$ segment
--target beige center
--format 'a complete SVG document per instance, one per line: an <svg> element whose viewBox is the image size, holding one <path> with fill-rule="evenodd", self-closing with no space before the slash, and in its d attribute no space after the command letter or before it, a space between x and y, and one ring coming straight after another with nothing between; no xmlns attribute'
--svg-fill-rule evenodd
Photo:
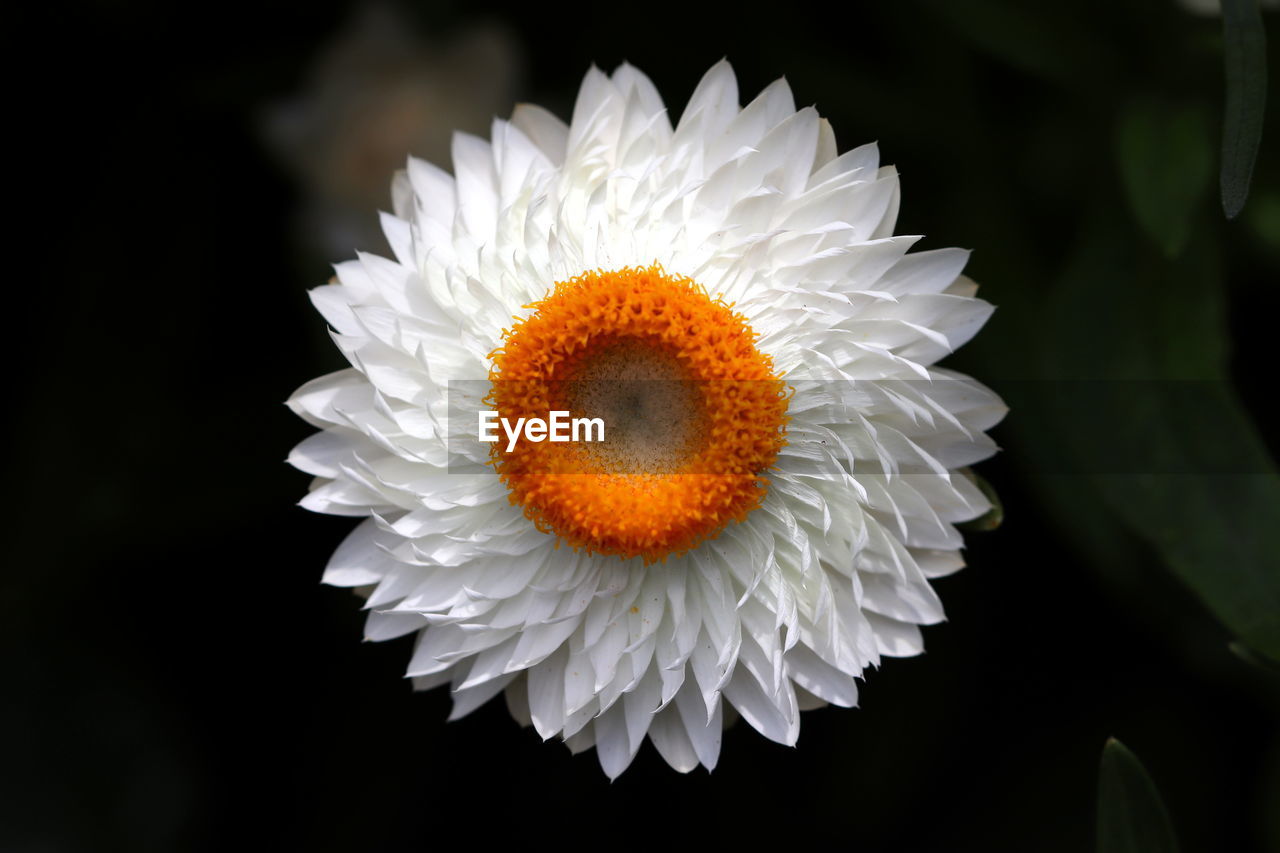
<svg viewBox="0 0 1280 853"><path fill-rule="evenodd" d="M566 398L574 416L600 418L605 422L605 441L581 445L586 458L610 473L639 474L677 473L702 444L706 417L700 392L675 354L655 341L620 338L601 347L575 371L574 378L567 382Z"/></svg>

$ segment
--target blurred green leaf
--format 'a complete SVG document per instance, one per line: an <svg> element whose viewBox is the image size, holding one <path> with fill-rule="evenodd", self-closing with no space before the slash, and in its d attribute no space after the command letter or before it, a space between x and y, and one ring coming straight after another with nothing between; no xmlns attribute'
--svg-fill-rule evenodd
<svg viewBox="0 0 1280 853"><path fill-rule="evenodd" d="M1143 252L1105 204L1090 216L1083 241L1052 298L1043 349L1050 376L1086 380L1044 397L1053 433L1045 439L1056 443L1072 467L1086 474L1113 515L1155 548L1166 567L1187 584L1222 622L1254 650L1280 661L1280 479L1263 441L1232 390L1227 371L1225 319L1219 259L1205 237L1194 242L1176 264Z"/></svg>
<svg viewBox="0 0 1280 853"><path fill-rule="evenodd" d="M1268 659L1260 655L1242 643L1232 642L1229 646L1230 651L1243 661L1264 671L1273 676L1280 676L1280 663Z"/></svg>
<svg viewBox="0 0 1280 853"><path fill-rule="evenodd" d="M1273 475L1156 474L1152 475L1111 475L1099 478L1107 501L1159 550L1168 568L1194 590L1219 619L1254 648L1280 660L1280 595L1277 591L1277 556L1280 552L1280 522L1276 508L1280 506L1280 484ZM1240 419L1235 429L1220 429L1227 441L1242 435L1248 440L1247 423ZM1225 410L1217 414L1219 426L1237 413Z"/></svg>
<svg viewBox="0 0 1280 853"><path fill-rule="evenodd" d="M1112 738L1104 744L1099 771L1097 817L1097 853L1176 853L1178 845L1163 802L1154 784L1137 758L1116 739Z"/></svg>
<svg viewBox="0 0 1280 853"><path fill-rule="evenodd" d="M1253 203L1246 218L1257 239L1267 247L1271 252L1280 254L1280 193L1264 191L1255 194Z"/></svg>
<svg viewBox="0 0 1280 853"><path fill-rule="evenodd" d="M1228 219L1234 219L1245 205L1262 134L1265 109L1267 81L1265 33L1258 0L1222 0L1225 78L1225 102L1220 180L1223 210Z"/></svg>
<svg viewBox="0 0 1280 853"><path fill-rule="evenodd" d="M991 505L990 509L980 517L958 525L962 529L967 531L986 532L996 530L1003 523L1004 515L1003 504L993 486L982 476L970 468L967 467L960 469L960 473L969 478L989 501Z"/></svg>
<svg viewBox="0 0 1280 853"><path fill-rule="evenodd" d="M1212 170L1212 159L1207 120L1200 109L1148 102L1132 104L1121 116L1117 132L1117 149L1123 185L1130 205L1140 225L1168 257L1176 257L1185 245L1195 207L1207 187Z"/></svg>
<svg viewBox="0 0 1280 853"><path fill-rule="evenodd" d="M1033 6L1008 0L972 0L963 4L941 0L927 0L925 6L944 21L964 40L980 50L1021 70L1071 89L1107 81L1113 60L1082 20L1077 10L1070 7L1041 4ZM1089 55L1089 62L1080 62L1082 55Z"/></svg>

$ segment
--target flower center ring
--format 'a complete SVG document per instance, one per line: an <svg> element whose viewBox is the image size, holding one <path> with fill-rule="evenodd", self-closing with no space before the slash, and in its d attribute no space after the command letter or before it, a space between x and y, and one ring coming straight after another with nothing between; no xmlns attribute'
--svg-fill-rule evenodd
<svg viewBox="0 0 1280 853"><path fill-rule="evenodd" d="M575 549L653 562L688 551L732 521L741 521L764 500L770 482L765 475L786 443L788 391L745 318L690 279L654 267L589 272L555 285L548 297L530 306L535 312L505 332L502 346L490 355L491 402L503 419L542 418L554 409L605 421L605 441L598 443L521 442L509 449L497 443L491 451L496 469L514 502L541 531L554 534Z"/></svg>

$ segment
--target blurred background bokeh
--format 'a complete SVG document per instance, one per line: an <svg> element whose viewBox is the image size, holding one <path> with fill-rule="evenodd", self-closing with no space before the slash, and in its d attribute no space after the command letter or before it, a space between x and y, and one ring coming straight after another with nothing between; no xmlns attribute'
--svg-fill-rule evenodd
<svg viewBox="0 0 1280 853"><path fill-rule="evenodd" d="M1215 2L1164 0L1032 4L995 0L797 5L380 3L188 4L95 0L51 13L30 79L12 79L32 106L19 131L46 157L39 202L13 211L51 242L30 274L6 284L35 305L12 318L18 337L6 564L1 583L0 848L7 851L412 850L498 844L608 849L618 844L752 846L769 837L854 851L1091 851L1100 749L1114 735L1143 760L1186 851L1280 851L1280 679L1263 659L1276 656L1280 604L1276 323L1280 317L1280 130L1272 110L1244 213L1227 222L1218 197L1224 42ZM927 654L870 672L859 709L807 712L797 749L780 748L741 723L728 733L718 769L679 777L646 746L629 772L610 785L595 762L519 728L499 701L451 724L444 690L415 695L402 677L412 641L364 645L358 599L318 583L322 566L352 522L297 509L308 480L282 459L311 430L282 406L297 384L344 365L305 295L355 250L383 250L376 219L406 152L446 165L453 130L481 134L523 100L567 117L585 69L630 60L652 77L676 117L704 70L726 55L747 99L779 75L832 122L843 150L874 139L903 176L899 233L927 234L920 247L972 247L969 271L998 309L984 333L949 362L1002 392L1013 410L995 433L1005 452L980 468L1006 505L1001 528L970 535L969 569L937 583L950 621L925 630Z"/></svg>

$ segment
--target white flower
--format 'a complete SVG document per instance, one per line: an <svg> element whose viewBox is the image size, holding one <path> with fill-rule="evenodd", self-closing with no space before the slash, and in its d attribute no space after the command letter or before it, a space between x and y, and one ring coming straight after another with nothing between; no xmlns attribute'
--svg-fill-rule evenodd
<svg viewBox="0 0 1280 853"><path fill-rule="evenodd" d="M856 678L884 657L921 652L921 626L944 618L929 581L963 566L955 523L980 516L990 505L960 469L995 452L984 432L1005 413L999 398L970 379L930 366L976 333L992 311L961 272L968 253L954 248L906 254L917 237L891 236L899 201L897 175L869 144L838 156L832 129L811 107L797 110L786 82L777 81L741 110L734 73L724 61L707 72L674 128L651 81L630 65L586 74L569 126L537 106L519 105L510 121L494 121L491 142L458 133L453 142L453 175L414 158L394 182L395 215L382 218L396 260L365 255L337 266L337 283L311 292L352 367L304 385L288 404L321 431L295 448L289 461L316 477L303 507L365 519L335 553L323 580L367 595L369 640L418 633L408 672L418 689L451 684L456 719L503 692L514 717L578 751L595 746L604 772L616 778L647 736L676 770L716 765L724 723L736 713L769 739L794 745L803 709L857 703ZM533 412L567 378L595 380L593 405L661 409L662 423L614 423L624 434L613 447L525 442L516 451L461 438L449 391L478 405L477 379L501 413ZM697 380L651 383L650 399L608 399L615 378Z"/></svg>

